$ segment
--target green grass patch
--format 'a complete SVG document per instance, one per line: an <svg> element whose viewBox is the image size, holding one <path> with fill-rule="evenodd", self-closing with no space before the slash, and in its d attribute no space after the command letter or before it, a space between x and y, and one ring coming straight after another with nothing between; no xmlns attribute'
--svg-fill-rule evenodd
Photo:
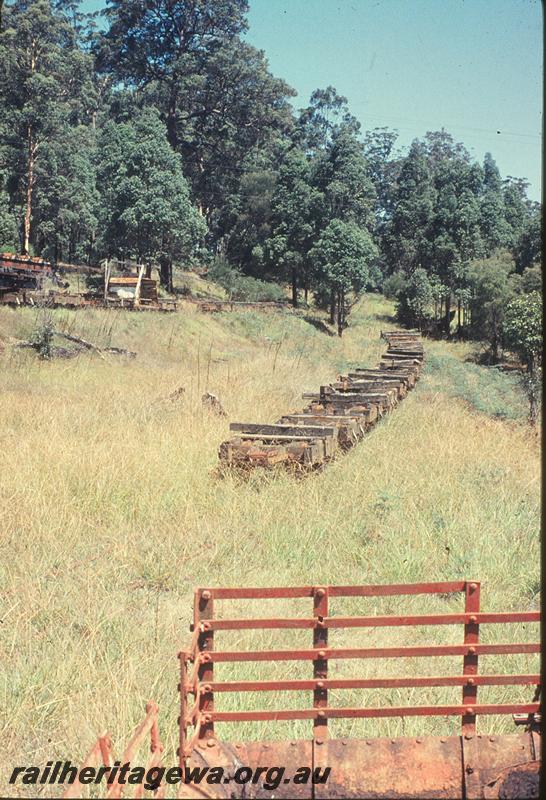
<svg viewBox="0 0 546 800"><path fill-rule="evenodd" d="M528 405L518 377L504 373L493 367L486 367L460 360L452 354L444 353L431 353L427 356L426 369L426 386L439 389L451 397L463 400L478 411L494 418L510 420L523 420L528 412Z"/></svg>

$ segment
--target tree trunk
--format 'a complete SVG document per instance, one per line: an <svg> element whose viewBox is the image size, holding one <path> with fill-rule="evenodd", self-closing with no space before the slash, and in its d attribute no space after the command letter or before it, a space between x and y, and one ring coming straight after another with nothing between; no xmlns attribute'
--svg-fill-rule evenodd
<svg viewBox="0 0 546 800"><path fill-rule="evenodd" d="M497 325L494 322L491 342L491 346L492 358L494 364L498 363L499 359L499 345L500 345Z"/></svg>
<svg viewBox="0 0 546 800"><path fill-rule="evenodd" d="M499 362L499 345L498 338L495 333L493 338L492 355L493 359L493 363L495 363L495 364Z"/></svg>
<svg viewBox="0 0 546 800"><path fill-rule="evenodd" d="M341 289L338 293L338 301L337 299L338 311L337 318L338 336L342 337L344 326L344 317L345 313L344 302L344 293Z"/></svg>
<svg viewBox="0 0 546 800"><path fill-rule="evenodd" d="M298 303L297 280L297 271L295 267L293 267L291 272L292 292L292 304L294 308L298 308Z"/></svg>
<svg viewBox="0 0 546 800"><path fill-rule="evenodd" d="M462 301L458 300L457 305L457 315L458 319L457 326L457 334L459 339L463 338L462 337L462 328L461 307L461 302Z"/></svg>
<svg viewBox="0 0 546 800"><path fill-rule="evenodd" d="M25 205L23 247L22 250L23 255L28 255L30 247L31 221L32 211L34 178L35 156L35 145L33 136L32 127L29 125L27 129L27 146L28 150L27 179L26 201Z"/></svg>
<svg viewBox="0 0 546 800"><path fill-rule="evenodd" d="M164 256L159 259L160 267L160 284L165 288L167 292L172 293L173 291L173 279L172 260L165 256Z"/></svg>
<svg viewBox="0 0 546 800"><path fill-rule="evenodd" d="M330 317L329 321L331 325L335 325L336 319L336 296L333 288L331 292L330 307Z"/></svg>
<svg viewBox="0 0 546 800"><path fill-rule="evenodd" d="M538 417L537 381L536 380L535 366L534 359L531 357L527 365L527 387L529 403L529 423L535 428Z"/></svg>
<svg viewBox="0 0 546 800"><path fill-rule="evenodd" d="M172 148L176 151L178 143L178 137L176 116L177 106L177 98L178 94L176 86L177 86L177 78L173 77L170 88L169 105L167 113L166 127L167 129L167 138Z"/></svg>
<svg viewBox="0 0 546 800"><path fill-rule="evenodd" d="M444 326L445 334L449 339L450 333L450 325L451 303L451 295L447 294L445 298L445 309Z"/></svg>

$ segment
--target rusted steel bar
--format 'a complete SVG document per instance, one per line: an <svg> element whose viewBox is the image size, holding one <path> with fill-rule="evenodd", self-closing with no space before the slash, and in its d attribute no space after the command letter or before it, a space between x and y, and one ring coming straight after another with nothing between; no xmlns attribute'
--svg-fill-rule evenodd
<svg viewBox="0 0 546 800"><path fill-rule="evenodd" d="M534 720L541 707L536 692L532 702L478 703L477 686L537 686L541 682L539 673L477 675L478 656L509 654L532 654L541 652L537 642L479 644L479 624L506 624L540 621L539 611L481 613L479 601L479 582L458 581L405 585L344 587L314 586L255 589L199 590L196 595L194 634L191 653L198 679L186 681L187 691L196 693L198 699L190 712L186 711L183 723L194 726L195 733L183 748L184 757L192 757L193 748L197 745L208 752L201 733L205 726L211 728L217 723L308 720L313 722L313 756L315 764L321 764L320 748L328 749L328 723L329 719L390 718L433 716L461 718L463 729L459 750L468 747L452 769L453 775L470 766L476 771L475 755L471 750L477 715L519 715L521 719ZM333 648L328 646L328 628L335 628L443 625L464 625L463 644L354 648ZM329 597L352 597L432 594L449 595L465 593L465 609L459 613L329 617ZM372 678L328 678L329 659L433 658L446 656L463 656L463 673L456 675L401 675L383 677L379 669ZM222 631L252 629L309 629L313 629L313 646L307 649L244 651L203 650L203 637ZM364 707L332 707L328 702L328 692L337 690L422 689L424 701L430 698L426 689L432 687L462 689L462 702L453 704ZM203 619L201 600L205 591L209 601L275 598L313 599L313 617L216 619L212 613ZM281 662L312 661L313 678L256 681L235 680L202 682L202 668L213 668L214 662ZM210 707L203 712L201 697L213 697L215 693L283 692L297 691L311 694L311 704L305 708L220 711ZM483 773L472 782L472 792L490 784L490 776ZM514 761L507 749L503 764L527 764L529 757ZM360 796L361 782L347 784L350 796ZM332 741L333 753L337 745L350 745L351 741ZM342 747L333 760L344 762ZM437 740L440 750L447 740L443 738ZM438 785L446 786L442 772ZM423 768L415 766L416 775ZM210 752L214 763L215 752Z"/></svg>
<svg viewBox="0 0 546 800"><path fill-rule="evenodd" d="M162 766L163 756L163 746L159 738L157 719L151 729L150 754L144 768L147 775L151 769ZM144 784L140 783L136 788L133 796L134 800L138 800L144 797ZM160 800L165 797L166 785L162 784L154 793L155 800Z"/></svg>
<svg viewBox="0 0 546 800"><path fill-rule="evenodd" d="M237 711L213 712L211 716L215 722L222 722L302 720L314 720L318 713L330 719L365 718L381 718L415 716L463 716L468 715L468 706L462 705L440 705L436 706L420 706L369 708L324 708L319 712L313 709L292 709L272 711L268 710L258 711ZM514 703L512 704L489 704L477 705L472 708L473 714L486 715L497 715L517 713L536 713L540 707L540 703Z"/></svg>
<svg viewBox="0 0 546 800"><path fill-rule="evenodd" d="M113 761L112 756L112 742L109 734L105 732L96 741L87 754L80 768L79 772L88 767L96 767L100 764L107 767L112 766ZM82 796L83 786L80 782L77 777L75 781L69 785L63 794L63 798L79 798Z"/></svg>
<svg viewBox="0 0 546 800"><path fill-rule="evenodd" d="M207 688L201 687L197 694L198 698L193 707L186 713L185 721L187 725L195 725L197 721L201 718L201 713L199 700L200 696L208 693L208 688L211 684L206 684Z"/></svg>
<svg viewBox="0 0 546 800"><path fill-rule="evenodd" d="M377 678L363 679L330 679L326 678L316 679L258 681L231 681L221 682L215 681L210 684L212 691L217 692L293 691L314 691L320 682L325 689L347 689L404 688L465 686L469 679L464 676L417 676L411 677ZM539 673L532 674L498 675L485 675L472 678L476 685L499 686L523 685L534 686L540 683L541 677Z"/></svg>
<svg viewBox="0 0 546 800"><path fill-rule="evenodd" d="M186 757L191 754L195 747L200 744L203 745L204 741L201 736L201 728L202 722L200 717L196 723L192 737L188 739L186 743L184 757L184 762Z"/></svg>
<svg viewBox="0 0 546 800"><path fill-rule="evenodd" d="M179 766L183 768L185 757L185 753L187 737L187 725L186 720L188 703L187 702L188 693L190 689L187 665L187 653L181 650L178 655L180 666L179 693L180 697L179 716L178 722L179 726L179 741L177 754Z"/></svg>
<svg viewBox="0 0 546 800"><path fill-rule="evenodd" d="M139 749L148 736L150 740L150 754L146 760L146 769L161 765L162 761L163 746L159 737L158 722L158 707L155 702L149 701L146 706L146 715L143 721L136 728L121 758L117 763L133 763ZM112 743L109 734L103 734L94 744L79 770L78 777L86 767L96 767L100 764L106 767L112 767L114 763L112 751ZM120 783L119 774L106 788L106 797L110 800L121 798L126 783ZM83 786L77 778L64 792L63 798L77 798L82 797ZM135 791L134 798L143 797L142 786ZM155 796L159 798L165 795L160 791Z"/></svg>
<svg viewBox="0 0 546 800"><path fill-rule="evenodd" d="M409 595L430 594L440 594L455 593L464 591L465 581L448 581L446 582L424 582L409 584L397 584L349 586L335 586L329 587L329 591L330 597L379 596Z"/></svg>
<svg viewBox="0 0 546 800"><path fill-rule="evenodd" d="M479 625L482 615L478 613L480 608L480 582L468 582L465 588L465 611L470 612L470 616L465 620L464 635L464 643L470 646L463 658L463 675L469 678L468 682L463 686L462 695L462 703L470 708L477 704L477 686L473 681L478 672L478 654L475 649L479 642ZM470 711L462 718L462 735L474 734L476 730L476 715Z"/></svg>
<svg viewBox="0 0 546 800"><path fill-rule="evenodd" d="M207 688L214 678L214 666L211 657L214 646L214 633L212 629L201 630L200 624L196 624L196 629L201 631L198 638L198 646L201 653L201 658L198 665L198 676L199 686L204 688L204 692L199 691L198 700L198 705L201 723L199 735L201 739L206 739L214 736L214 725L211 715L214 709L214 694ZM196 623L211 621L214 613L214 600L211 590L205 589L197 592L197 598ZM205 654L209 656L207 660L202 659Z"/></svg>
<svg viewBox="0 0 546 800"><path fill-rule="evenodd" d="M121 761L121 763L132 763L140 747L148 735L150 736L151 744L154 748L153 752L157 751L162 752L163 748L160 742L157 728L158 710L157 704L153 701L149 701L146 705L146 716L143 721L139 724L124 751ZM108 798L114 800L121 797L124 788L124 784L120 783L118 774L108 789Z"/></svg>
<svg viewBox="0 0 546 800"><path fill-rule="evenodd" d="M405 584L367 585L341 586L328 586L329 597L372 597L402 595L437 594L457 593L465 591L466 581L446 581L442 582L425 582ZM253 587L213 588L209 590L213 599L218 600L240 599L297 598L314 597L315 586L301 586L299 587Z"/></svg>
<svg viewBox="0 0 546 800"><path fill-rule="evenodd" d="M330 659L424 657L432 657L466 655L470 653L469 646L464 644L458 645L411 646L399 647L359 648L327 648L325 658ZM205 654L207 661L222 662L267 661L313 660L317 657L315 651L311 649L294 649L292 650L228 651L216 651ZM503 643L501 644L481 644L473 646L476 654L481 655L521 654L541 653L541 647L540 643Z"/></svg>
<svg viewBox="0 0 546 800"><path fill-rule="evenodd" d="M325 656L325 649L328 643L328 630L322 623L323 618L328 615L329 602L328 591L326 587L319 587L315 589L313 601L313 611L315 619L315 625L313 629L313 644L317 657L313 664L313 675L316 680L316 684L313 690L313 706L318 712L313 724L315 741L322 741L328 737L327 718L322 714L322 710L328 706L328 694L323 682L328 677L328 662Z"/></svg>
<svg viewBox="0 0 546 800"><path fill-rule="evenodd" d="M468 627L481 623L498 624L514 622L540 622L540 612L534 610L528 612L504 612L450 613L431 615L397 616L378 616L326 617L321 620L320 625L325 628L381 627L445 625L462 624ZM205 622L202 626L204 630L278 629L305 629L314 628L317 624L315 619L295 618L255 618L253 619L216 619Z"/></svg>

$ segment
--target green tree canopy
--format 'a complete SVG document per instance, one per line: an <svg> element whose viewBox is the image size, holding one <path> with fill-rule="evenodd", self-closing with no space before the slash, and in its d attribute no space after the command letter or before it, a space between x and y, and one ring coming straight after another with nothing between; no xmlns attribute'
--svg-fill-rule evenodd
<svg viewBox="0 0 546 800"><path fill-rule="evenodd" d="M377 255L377 249L369 233L354 223L334 219L327 226L310 252L310 256L318 285L326 286L330 293L337 318L338 335L341 336L346 325L346 319L348 312L347 296L349 292L359 293L365 288L369 278L370 267Z"/></svg>
<svg viewBox="0 0 546 800"><path fill-rule="evenodd" d="M360 122L350 113L346 97L340 95L333 86L329 86L325 89L316 89L311 95L309 105L300 111L295 132L296 140L308 153L316 153L327 148L337 134L344 130L357 134L360 129Z"/></svg>
<svg viewBox="0 0 546 800"><path fill-rule="evenodd" d="M350 127L344 125L335 132L326 148L316 160L313 183L323 196L323 225L327 224L330 219L340 219L353 222L372 231L374 224L375 189L369 176L363 145Z"/></svg>
<svg viewBox="0 0 546 800"><path fill-rule="evenodd" d="M540 386L538 371L541 366L543 344L542 337L542 298L540 293L535 291L515 298L507 306L503 324L503 332L507 346L520 356L527 368L527 375L526 386L530 405L529 416L532 425L536 422L538 411L537 399Z"/></svg>
<svg viewBox="0 0 546 800"><path fill-rule="evenodd" d="M5 132L4 151L11 169L15 204L21 209L22 233L22 251L28 253L31 245L35 192L40 161L66 125L83 123L93 112L94 97L92 69L92 59L80 48L77 32L63 12L62 7L54 8L48 0L17 0L5 8L5 19L0 35L0 106L10 109L10 126Z"/></svg>
<svg viewBox="0 0 546 800"><path fill-rule="evenodd" d="M399 174L393 191L392 214L383 236L382 247L386 261L386 271L390 273L400 270L410 275L417 267L428 265L431 246L430 233L436 193L424 145L416 139L412 144L407 157L403 159Z"/></svg>
<svg viewBox="0 0 546 800"><path fill-rule="evenodd" d="M276 264L286 279L291 280L293 305L298 305L297 291L302 282L307 286L306 280L309 263L309 254L317 229L317 217L321 196L317 189L312 185L310 161L302 150L295 147L288 150L279 169L277 180L271 203L272 225L271 235L265 244L264 253L269 264Z"/></svg>
<svg viewBox="0 0 546 800"><path fill-rule="evenodd" d="M206 230L205 222L190 202L188 185L183 175L180 157L171 149L167 140L165 128L156 111L145 110L131 123L107 123L102 132L98 146L98 186L101 197L101 227L100 248L104 254L135 258L140 262L151 263L152 259L191 259L202 240Z"/></svg>
<svg viewBox="0 0 546 800"><path fill-rule="evenodd" d="M490 153L485 153L483 168L483 191L480 201L480 228L486 254L491 255L495 249L506 246L510 240L511 231L505 215L504 201L501 176L495 161Z"/></svg>
<svg viewBox="0 0 546 800"><path fill-rule="evenodd" d="M502 341L504 315L508 304L515 295L515 289L510 277L513 270L513 263L506 254L488 259L472 262L469 281L471 294L470 304L472 333L474 337L489 342L491 357L494 362L499 360Z"/></svg>
<svg viewBox="0 0 546 800"><path fill-rule="evenodd" d="M433 302L433 290L426 270L422 268L417 268L406 281L404 286L400 289L400 300L397 309L397 316L403 323L412 326L417 326L420 330Z"/></svg>

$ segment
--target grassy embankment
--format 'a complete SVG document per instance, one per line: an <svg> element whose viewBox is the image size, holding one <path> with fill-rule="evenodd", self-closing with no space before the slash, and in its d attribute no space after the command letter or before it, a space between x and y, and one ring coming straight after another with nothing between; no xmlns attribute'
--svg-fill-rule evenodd
<svg viewBox="0 0 546 800"><path fill-rule="evenodd" d="M149 697L159 701L167 764L175 764L177 701L177 652L188 637L193 587L200 585L279 585L321 583L387 583L472 578L482 581L482 607L487 610L531 609L538 606L539 455L537 441L525 423L526 405L512 378L465 362L470 346L427 341L428 366L416 390L358 446L321 473L298 481L286 474L254 474L247 482L214 476L218 444L227 437L229 420L275 421L282 413L302 408L301 391L315 389L351 364L375 365L382 350L380 328L392 328L390 303L370 295L356 309L343 340L330 337L291 313L202 315L187 304L175 315L95 310L53 313L57 325L94 342L138 350L136 360L85 354L73 360L39 361L32 352L10 348L10 337L27 338L40 314L36 311L0 309L2 424L0 435L2 546L2 750L3 780L11 765L41 763L53 758L80 759L98 732L107 727L120 747L139 718ZM331 634L331 645L460 641L461 629L446 626L414 634L407 629L343 630ZM377 735L456 730L457 721L414 719L332 723L332 733ZM332 693L331 704L458 702L457 689ZM460 599L430 597L404 601L334 603L334 612L359 613L431 612L462 608ZM307 723L219 729L226 737L310 735ZM269 695L220 700L224 707L307 706L310 697ZM387 662L381 669L393 675L408 669L425 675L460 669L460 658L443 663L430 659L408 663ZM309 646L310 632L284 632L243 637L255 646ZM310 675L310 665L279 665L240 666L240 677ZM486 671L534 671L537 658L482 659ZM331 675L377 675L380 668L374 661L331 662ZM536 638L537 625L502 632L483 626L483 640ZM227 420L212 417L199 405L203 391L216 392L229 415ZM530 697L530 689L497 689L495 698ZM185 397L176 403L154 402L184 385ZM248 616L268 613L254 602L236 607ZM228 650L242 644L243 633L224 638ZM291 613L292 605L279 601L273 613ZM484 689L483 702L494 696Z"/></svg>

